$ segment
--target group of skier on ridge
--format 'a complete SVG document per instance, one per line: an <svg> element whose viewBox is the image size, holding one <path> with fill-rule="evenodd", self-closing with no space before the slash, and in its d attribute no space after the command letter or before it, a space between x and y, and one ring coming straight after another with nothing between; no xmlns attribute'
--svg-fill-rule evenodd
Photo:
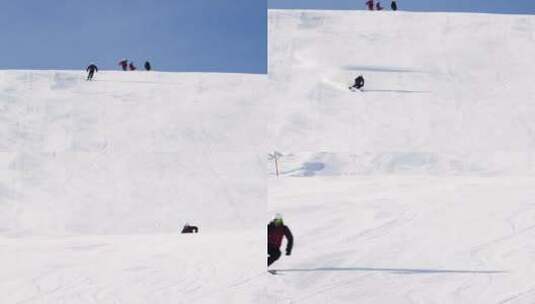
<svg viewBox="0 0 535 304"><path fill-rule="evenodd" d="M118 62L119 67L120 65L123 71L127 71L128 70L133 71L137 69L132 61L129 62L127 59L123 59ZM91 63L86 69L88 73L86 80L92 80L93 77L95 72L98 72L98 68L95 63ZM145 61L144 67L146 71L150 71L152 69L151 65L149 61Z"/></svg>
<svg viewBox="0 0 535 304"><path fill-rule="evenodd" d="M368 10L372 11L375 10L379 11L385 9L381 6L380 1L381 0L374 1L376 0L367 0L365 3L368 9ZM348 88L352 91L359 90L361 90L365 83L364 79L362 75L360 75L354 80L354 84ZM391 9L394 11L398 10L397 9L397 5L396 0L392 0L391 3Z"/></svg>
<svg viewBox="0 0 535 304"><path fill-rule="evenodd" d="M374 0L367 0L366 3L368 10L377 10L379 11L384 9L381 5L379 0L374 4ZM391 9L394 11L398 10L397 9L397 5L396 0L392 0L391 5Z"/></svg>
<svg viewBox="0 0 535 304"><path fill-rule="evenodd" d="M132 61L129 62L126 58L121 60L118 63L119 67L120 65L123 71L127 71L128 70L133 71L137 69ZM147 60L144 65L145 70L149 71L151 70L151 66L149 62Z"/></svg>

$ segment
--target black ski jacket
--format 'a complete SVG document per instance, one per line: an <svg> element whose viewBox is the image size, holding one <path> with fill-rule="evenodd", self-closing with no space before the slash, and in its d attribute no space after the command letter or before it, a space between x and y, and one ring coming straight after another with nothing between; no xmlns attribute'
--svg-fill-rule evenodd
<svg viewBox="0 0 535 304"><path fill-rule="evenodd" d="M196 226L185 225L182 230L181 233L198 233L198 227Z"/></svg>
<svg viewBox="0 0 535 304"><path fill-rule="evenodd" d="M360 76L355 79L355 82L353 86L356 87L362 87L364 84L364 78L361 76Z"/></svg>
<svg viewBox="0 0 535 304"><path fill-rule="evenodd" d="M267 228L268 232L268 246L279 248L281 247L283 237L286 237L287 241L286 252L289 256L291 253L293 246L293 236L288 226L284 225L276 225L273 221L268 224Z"/></svg>
<svg viewBox="0 0 535 304"><path fill-rule="evenodd" d="M88 72L92 71L94 72L98 72L98 69L96 65L95 64L91 64L87 67L86 71Z"/></svg>

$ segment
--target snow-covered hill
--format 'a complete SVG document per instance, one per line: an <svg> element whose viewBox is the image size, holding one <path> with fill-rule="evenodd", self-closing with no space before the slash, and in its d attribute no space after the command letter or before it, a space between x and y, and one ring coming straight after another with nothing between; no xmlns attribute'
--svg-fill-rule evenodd
<svg viewBox="0 0 535 304"><path fill-rule="evenodd" d="M190 74L100 71L92 82L83 81L84 73L64 71L5 71L0 73L0 190L1 205L0 231L18 233L82 232L93 233L174 232L179 224L190 221L207 223L204 229L232 225L250 225L256 221L251 215L263 201L264 181L259 152L266 123L262 85L266 76L230 74ZM217 212L206 213L206 208Z"/></svg>
<svg viewBox="0 0 535 304"><path fill-rule="evenodd" d="M85 82L83 73L63 71L0 71L0 303L533 303L535 296L535 226L535 163L533 152L535 145L535 87L531 85L534 71L535 19L529 16L395 12L289 11L275 10L269 13L269 77L250 75L98 72L95 82ZM265 273L265 223L274 212L282 212L295 237L294 253L272 265L280 275ZM280 161L282 174L277 180L270 162L267 175L265 155L269 148L285 152ZM365 93L351 93L346 89L358 73L366 78ZM198 235L176 235L177 227L187 221L201 226Z"/></svg>
<svg viewBox="0 0 535 304"><path fill-rule="evenodd" d="M251 293L238 293L244 282L265 272L263 257L265 244L264 220L266 205L266 183L262 144L267 123L265 91L266 76L238 74L116 72L100 71L92 82L84 81L85 73L74 71L1 71L0 76L0 269L0 303L203 303L210 303L214 300L251 302ZM186 222L200 226L198 235L181 235L176 232Z"/></svg>
<svg viewBox="0 0 535 304"><path fill-rule="evenodd" d="M270 303L504 303L526 304L535 302L535 200L535 177L485 177L463 176L451 177L390 175L386 176L316 176L302 177L282 176L278 179L272 178L269 185L269 212L282 212L286 223L292 230L295 240L292 256L284 256L269 268L279 271L269 279Z"/></svg>
<svg viewBox="0 0 535 304"><path fill-rule="evenodd" d="M535 50L535 18L531 16L396 12L291 11L275 10L269 14L270 56L270 77L276 88L272 93L274 113L268 127L272 148L283 152L279 160L281 177L275 177L274 161L269 160L268 218L277 212L281 212L296 238L292 257L284 256L270 267L279 273L268 277L270 303L535 303L535 249L535 155L535 87L530 84L535 75L535 62L531 57ZM364 92L350 92L347 88L359 73L367 79Z"/></svg>
<svg viewBox="0 0 535 304"><path fill-rule="evenodd" d="M442 172L463 173L474 170L490 173L534 172L535 124L535 87L531 84L535 74L535 20L533 16L512 15L390 12L271 10L269 16L269 74L276 86L270 97L274 113L268 128L273 148L288 152L309 151L349 152L373 161L381 172L386 162L395 157L397 167L425 164L434 170L439 165ZM360 73L366 78L365 93L351 93L346 89Z"/></svg>

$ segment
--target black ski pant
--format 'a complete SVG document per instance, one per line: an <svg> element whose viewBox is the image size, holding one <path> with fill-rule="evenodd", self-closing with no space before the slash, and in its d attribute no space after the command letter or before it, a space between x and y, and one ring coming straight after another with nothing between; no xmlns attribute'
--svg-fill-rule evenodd
<svg viewBox="0 0 535 304"><path fill-rule="evenodd" d="M92 70L90 70L87 77L87 80L92 80L94 73L94 71Z"/></svg>
<svg viewBox="0 0 535 304"><path fill-rule="evenodd" d="M267 262L269 267L273 262L274 262L280 258L281 254L281 252L279 248L277 247L268 245L268 258Z"/></svg>

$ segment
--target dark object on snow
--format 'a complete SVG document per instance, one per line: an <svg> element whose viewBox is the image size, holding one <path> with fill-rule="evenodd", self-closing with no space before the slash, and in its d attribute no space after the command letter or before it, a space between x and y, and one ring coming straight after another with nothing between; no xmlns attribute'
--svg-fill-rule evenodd
<svg viewBox="0 0 535 304"><path fill-rule="evenodd" d="M368 8L368 10L373 11L374 9L374 0L368 0L366 3L366 4Z"/></svg>
<svg viewBox="0 0 535 304"><path fill-rule="evenodd" d="M123 71L127 71L128 65L128 60L126 59L124 59L120 61L119 60L118 65L120 65Z"/></svg>
<svg viewBox="0 0 535 304"><path fill-rule="evenodd" d="M283 237L286 237L287 241L286 251L286 255L290 256L292 251L293 245L293 236L289 228L284 224L281 216L278 215L268 224L267 228L268 232L267 233L268 245L267 243L268 255L267 263L269 267L273 263L280 258L281 254L280 248L281 246Z"/></svg>
<svg viewBox="0 0 535 304"><path fill-rule="evenodd" d="M395 0L393 1L392 1L391 5L391 9L394 11L398 10L397 9L397 4Z"/></svg>
<svg viewBox="0 0 535 304"><path fill-rule="evenodd" d="M360 75L356 78L355 78L353 86L352 86L349 88L361 89L364 85L365 82L363 77L364 76Z"/></svg>
<svg viewBox="0 0 535 304"><path fill-rule="evenodd" d="M182 233L198 233L198 228L197 226L193 226L188 224L185 224L181 232Z"/></svg>
<svg viewBox="0 0 535 304"><path fill-rule="evenodd" d="M150 71L151 69L151 65L147 60L144 65L144 67L146 71Z"/></svg>
<svg viewBox="0 0 535 304"><path fill-rule="evenodd" d="M98 67L93 63L92 63L87 67L86 71L88 72L87 79L88 80L92 80L93 77L95 72L98 72Z"/></svg>
<svg viewBox="0 0 535 304"><path fill-rule="evenodd" d="M383 8L380 3L379 0L376 4L376 10L381 11L379 10L383 10Z"/></svg>
<svg viewBox="0 0 535 304"><path fill-rule="evenodd" d="M128 66L129 70L132 71L136 70L136 68L133 63L134 62L130 62Z"/></svg>

